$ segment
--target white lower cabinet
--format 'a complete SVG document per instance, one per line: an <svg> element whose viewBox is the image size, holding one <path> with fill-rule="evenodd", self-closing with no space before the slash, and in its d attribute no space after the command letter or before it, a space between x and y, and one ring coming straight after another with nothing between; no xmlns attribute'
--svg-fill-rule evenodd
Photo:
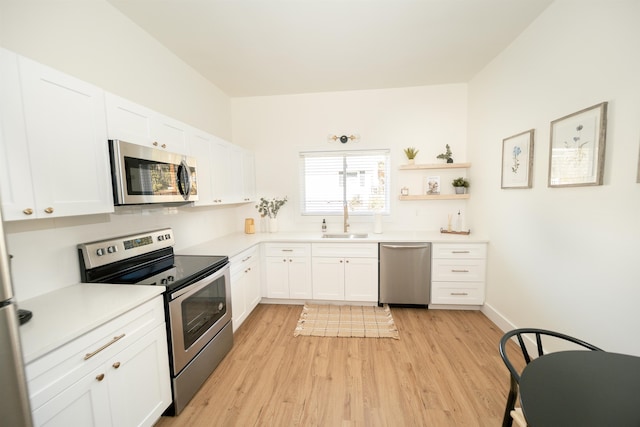
<svg viewBox="0 0 640 427"><path fill-rule="evenodd" d="M260 253L259 246L255 246L246 250L230 259L231 269L231 291L232 311L233 331L235 332L261 300L260 265Z"/></svg>
<svg viewBox="0 0 640 427"><path fill-rule="evenodd" d="M26 370L35 426L68 426L72 425L93 426L152 426L171 403L171 392L166 332L162 295L134 309L28 364Z"/></svg>
<svg viewBox="0 0 640 427"><path fill-rule="evenodd" d="M267 293L267 298L286 299L310 299L312 295L311 268L311 245L306 243L292 244L267 243L264 247L265 251L265 277Z"/></svg>
<svg viewBox="0 0 640 427"><path fill-rule="evenodd" d="M432 277L431 304L456 305L480 305L484 304L485 291L486 243L434 243L432 249Z"/></svg>
<svg viewBox="0 0 640 427"><path fill-rule="evenodd" d="M312 263L313 299L324 300L333 300L367 302L378 302L378 245L369 243L313 243L312 248Z"/></svg>

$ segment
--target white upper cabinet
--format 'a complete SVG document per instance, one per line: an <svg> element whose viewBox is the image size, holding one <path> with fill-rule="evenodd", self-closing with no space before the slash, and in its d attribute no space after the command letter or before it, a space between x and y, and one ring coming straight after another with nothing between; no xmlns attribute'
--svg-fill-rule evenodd
<svg viewBox="0 0 640 427"><path fill-rule="evenodd" d="M243 198L245 202L255 201L256 197L255 169L255 157L254 153L250 151L245 149L243 152L242 162L243 172Z"/></svg>
<svg viewBox="0 0 640 427"><path fill-rule="evenodd" d="M106 93L105 98L107 114L108 133L109 139L117 139L136 144L150 146L168 151L182 154L186 153L188 126L182 123L153 111L145 107L110 93Z"/></svg>
<svg viewBox="0 0 640 427"><path fill-rule="evenodd" d="M111 212L113 208L104 106L104 93L101 89L30 60L2 50L1 106L2 136L0 140L4 173L2 188L3 212L6 220L67 216Z"/></svg>
<svg viewBox="0 0 640 427"><path fill-rule="evenodd" d="M202 133L191 132L187 143L189 155L196 157L198 174L200 200L194 204L198 206L226 204L245 203L255 201L255 169L253 153L239 146L234 145L214 136Z"/></svg>
<svg viewBox="0 0 640 427"><path fill-rule="evenodd" d="M232 146L230 153L230 189L234 203L243 203L250 202L255 200L255 170L254 157L253 153L239 146Z"/></svg>

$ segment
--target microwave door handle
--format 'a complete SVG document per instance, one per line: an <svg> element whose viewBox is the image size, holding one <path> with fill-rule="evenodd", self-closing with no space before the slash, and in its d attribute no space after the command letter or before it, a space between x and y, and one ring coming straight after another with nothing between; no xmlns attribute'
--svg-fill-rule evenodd
<svg viewBox="0 0 640 427"><path fill-rule="evenodd" d="M177 176L178 189L185 200L188 200L191 188L191 184L189 174L189 167L185 161L183 160L178 167Z"/></svg>

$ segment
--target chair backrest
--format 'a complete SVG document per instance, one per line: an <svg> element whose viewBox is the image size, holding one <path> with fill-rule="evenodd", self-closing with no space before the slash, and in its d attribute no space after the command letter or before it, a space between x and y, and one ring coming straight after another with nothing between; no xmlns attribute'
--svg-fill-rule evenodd
<svg viewBox="0 0 640 427"><path fill-rule="evenodd" d="M531 363L531 358L525 342L524 337L530 336L535 337L535 342L538 356L545 355L542 339L543 336L549 336L572 343L589 350L596 351L601 351L603 350L591 344L581 340L558 332L533 328L520 328L505 333L501 339L499 347L500 354L505 364L511 373L514 380L519 383L520 378L520 374L508 357L506 348L507 344L512 337L516 337L526 364Z"/></svg>

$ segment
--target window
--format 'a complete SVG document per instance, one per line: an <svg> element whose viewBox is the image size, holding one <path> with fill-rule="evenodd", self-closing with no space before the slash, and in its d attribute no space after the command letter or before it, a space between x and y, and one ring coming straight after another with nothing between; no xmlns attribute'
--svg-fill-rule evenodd
<svg viewBox="0 0 640 427"><path fill-rule="evenodd" d="M349 214L371 214L375 212L389 213L389 173L390 157L389 150L365 150L361 151L317 152L300 152L301 192L301 211L303 215L310 215L343 214L345 202L349 205Z"/></svg>

